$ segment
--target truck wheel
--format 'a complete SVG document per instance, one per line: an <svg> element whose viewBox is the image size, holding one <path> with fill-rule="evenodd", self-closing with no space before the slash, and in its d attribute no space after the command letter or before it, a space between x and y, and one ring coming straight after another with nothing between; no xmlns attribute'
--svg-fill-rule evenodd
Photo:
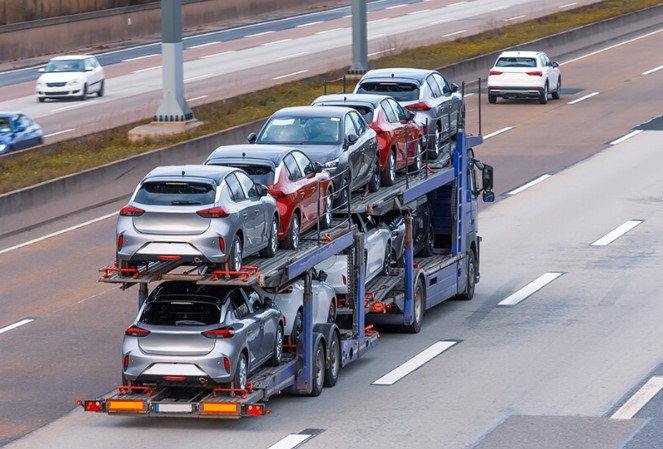
<svg viewBox="0 0 663 449"><path fill-rule="evenodd" d="M277 327L277 330L272 355L268 363L271 366L277 366L281 363L283 351L284 330L280 323Z"/></svg>
<svg viewBox="0 0 663 449"><path fill-rule="evenodd" d="M325 384L325 353L320 338L316 344L313 352L312 381L312 389L309 396L319 396Z"/></svg>
<svg viewBox="0 0 663 449"><path fill-rule="evenodd" d="M248 365L245 353L241 353L238 360L238 364L233 377L233 385L235 389L246 389L247 379Z"/></svg>
<svg viewBox="0 0 663 449"><path fill-rule="evenodd" d="M416 282L414 291L413 306L413 322L409 326L405 326L406 332L413 333L419 333L421 329L421 323L423 318L425 302L425 293L424 286L420 278Z"/></svg>
<svg viewBox="0 0 663 449"><path fill-rule="evenodd" d="M471 300L474 294L476 281L476 259L474 255L474 251L470 250L467 255L466 280L466 284L465 291L457 296L457 299L462 300Z"/></svg>
<svg viewBox="0 0 663 449"><path fill-rule="evenodd" d="M324 386L327 387L333 387L337 382L341 366L341 356L340 345L338 336L335 332L329 345L329 366L325 369Z"/></svg>

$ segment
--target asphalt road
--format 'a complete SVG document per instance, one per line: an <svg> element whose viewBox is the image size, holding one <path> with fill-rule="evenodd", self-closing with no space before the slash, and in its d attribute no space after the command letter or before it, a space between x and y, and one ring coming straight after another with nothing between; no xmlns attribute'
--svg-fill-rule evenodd
<svg viewBox="0 0 663 449"><path fill-rule="evenodd" d="M112 259L114 227L113 217L12 250L0 240L0 269L2 284L0 351L0 394L0 443L12 448L143 447L270 447L289 435L316 428L320 431L301 447L345 448L368 444L380 447L505 448L615 448L640 449L658 447L663 403L657 396L628 419L609 419L659 368L663 353L659 316L661 229L660 124L619 143L619 139L662 112L658 95L663 71L655 56L663 41L663 31L580 59L561 60L565 86L562 99L545 104L522 102L482 103L484 144L475 149L477 157L495 166L497 203L482 209L482 279L473 302L447 302L426 314L423 331L417 335L385 334L376 350L341 372L340 382L317 398L281 397L270 401L270 417L229 422L119 418L73 411L76 399L93 397L112 389L120 381L120 338L136 311L136 293L97 283L97 269ZM378 378L439 340L459 343L391 387L371 385ZM557 275L552 281L514 306L499 304L545 274ZM630 232L604 247L591 244L630 219L639 222ZM117 204L68 219L61 229L117 210ZM477 96L468 96L468 132L476 132ZM53 225L24 234L26 241L53 230ZM532 181L541 181L517 194L517 189ZM566 444L553 446L560 436L568 437ZM15 329L5 327L31 319Z"/></svg>

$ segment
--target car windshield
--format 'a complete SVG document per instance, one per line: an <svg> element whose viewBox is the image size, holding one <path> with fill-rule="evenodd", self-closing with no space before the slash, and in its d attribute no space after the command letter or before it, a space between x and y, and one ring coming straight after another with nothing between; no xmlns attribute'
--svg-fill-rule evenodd
<svg viewBox="0 0 663 449"><path fill-rule="evenodd" d="M10 121L9 118L0 118L0 133L7 133L11 131Z"/></svg>
<svg viewBox="0 0 663 449"><path fill-rule="evenodd" d="M495 65L498 67L536 67L536 59L528 57L500 57Z"/></svg>
<svg viewBox="0 0 663 449"><path fill-rule="evenodd" d="M293 144L338 144L340 135L340 119L336 117L301 117L295 116L287 117L281 116L276 118L272 118L265 126L258 137L257 143L274 144L274 143Z"/></svg>
<svg viewBox="0 0 663 449"><path fill-rule="evenodd" d="M215 297L184 295L165 295L154 301L147 304L142 313L139 322L150 325L177 326L204 326L220 323L222 301Z"/></svg>
<svg viewBox="0 0 663 449"><path fill-rule="evenodd" d="M215 200L215 189L211 184L201 183L179 182L146 182L141 186L136 195L135 201L142 204L151 205L202 205L213 204Z"/></svg>
<svg viewBox="0 0 663 449"><path fill-rule="evenodd" d="M413 101L419 99L419 88L415 83L397 82L365 82L360 84L356 93L364 93L386 95L391 96L398 101Z"/></svg>
<svg viewBox="0 0 663 449"><path fill-rule="evenodd" d="M84 65L82 60L51 60L47 65L44 71L50 73L55 72L84 72Z"/></svg>

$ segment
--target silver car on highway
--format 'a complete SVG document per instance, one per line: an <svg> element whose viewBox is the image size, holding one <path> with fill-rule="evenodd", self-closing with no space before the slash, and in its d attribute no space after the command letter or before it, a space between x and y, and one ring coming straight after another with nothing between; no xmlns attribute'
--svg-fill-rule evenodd
<svg viewBox="0 0 663 449"><path fill-rule="evenodd" d="M155 288L142 307L135 321L125 332L123 343L123 385L158 384L164 386L189 386L202 387L231 386L235 388L246 388L248 376L265 364L276 366L281 362L284 331L284 324L281 312L249 287L210 285L201 285L188 281L166 281Z"/></svg>
<svg viewBox="0 0 663 449"><path fill-rule="evenodd" d="M197 265L214 265L230 271L240 271L243 257L259 252L262 257L272 257L277 249L279 216L275 199L269 195L266 187L256 183L241 169L229 167L194 165L177 166L159 167L153 170L141 181L128 204L119 211L116 234L117 262L120 269L133 268L150 261L179 261L184 264Z"/></svg>

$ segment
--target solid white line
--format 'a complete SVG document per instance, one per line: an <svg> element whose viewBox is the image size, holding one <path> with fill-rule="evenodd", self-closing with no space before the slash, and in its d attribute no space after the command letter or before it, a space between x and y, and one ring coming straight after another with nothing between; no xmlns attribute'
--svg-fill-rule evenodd
<svg viewBox="0 0 663 449"><path fill-rule="evenodd" d="M44 137L52 137L58 135L75 131L75 129L65 129L67 130L60 131L53 133L45 135Z"/></svg>
<svg viewBox="0 0 663 449"><path fill-rule="evenodd" d="M384 33L375 35L369 37L368 40L380 38L386 36L386 33Z"/></svg>
<svg viewBox="0 0 663 449"><path fill-rule="evenodd" d="M317 32L314 34L319 35L329 33L341 30L343 30L343 28L335 28L333 29L325 30Z"/></svg>
<svg viewBox="0 0 663 449"><path fill-rule="evenodd" d="M301 28L317 24L324 23L321 21L315 21L313 22L307 23L295 26L297 27L295 28Z"/></svg>
<svg viewBox="0 0 663 449"><path fill-rule="evenodd" d="M268 46L285 42L291 41L293 39L291 38L288 38L280 40L264 43L260 45L264 46Z"/></svg>
<svg viewBox="0 0 663 449"><path fill-rule="evenodd" d="M20 321L2 328L0 328L0 334L4 333L11 330L34 321L34 319L30 318L28 319L24 319Z"/></svg>
<svg viewBox="0 0 663 449"><path fill-rule="evenodd" d="M556 279L564 273L559 272L550 272L542 275L538 278L500 302L499 301L498 306L513 306L521 302Z"/></svg>
<svg viewBox="0 0 663 449"><path fill-rule="evenodd" d="M9 252L48 239L83 227L106 219L117 215L117 211L94 219L50 234L7 248L0 250L0 254L8 253Z"/></svg>
<svg viewBox="0 0 663 449"><path fill-rule="evenodd" d="M244 36L245 38L249 38L254 37L261 36L269 34L276 32L272 30L270 31L268 31L257 33Z"/></svg>
<svg viewBox="0 0 663 449"><path fill-rule="evenodd" d="M663 387L663 377L659 376L654 376L647 381L636 393L613 414L609 419L630 419L648 403Z"/></svg>
<svg viewBox="0 0 663 449"><path fill-rule="evenodd" d="M455 19L447 18L445 19L431 22L430 25L435 25L449 22Z"/></svg>
<svg viewBox="0 0 663 449"><path fill-rule="evenodd" d="M367 56L374 56L379 54L384 53L390 52L395 50L394 46L393 48L392 46L391 48L384 50L379 51L368 54Z"/></svg>
<svg viewBox="0 0 663 449"><path fill-rule="evenodd" d="M303 70L302 70L284 75L278 76L279 77L274 77L273 80L277 80L293 76L304 73L310 71L307 69Z"/></svg>
<svg viewBox="0 0 663 449"><path fill-rule="evenodd" d="M564 62L559 65L562 65L572 63L585 58L616 48L620 46L632 43L641 39L649 37L663 31L663 28L632 39L595 51Z"/></svg>
<svg viewBox="0 0 663 449"><path fill-rule="evenodd" d="M467 3L466 1L460 1L462 2L458 2L447 5L447 7L451 7L461 5Z"/></svg>
<svg viewBox="0 0 663 449"><path fill-rule="evenodd" d="M574 6L577 5L577 2L572 2L574 3L570 3L563 5L562 5L557 8L562 9L569 8Z"/></svg>
<svg viewBox="0 0 663 449"><path fill-rule="evenodd" d="M129 62L144 59L158 56L158 54L152 54L148 55L142 56L122 60L122 62Z"/></svg>
<svg viewBox="0 0 663 449"><path fill-rule="evenodd" d="M160 65L159 66L149 67L151 68L142 69L131 72L133 74L135 74L150 71L154 70L159 69L163 66Z"/></svg>
<svg viewBox="0 0 663 449"><path fill-rule="evenodd" d="M509 8L509 5L504 5L506 6L501 6L490 9L491 13L493 11L495 11L501 10Z"/></svg>
<svg viewBox="0 0 663 449"><path fill-rule="evenodd" d="M395 9L407 6L408 5L403 4L400 4L396 5L385 8L387 10Z"/></svg>
<svg viewBox="0 0 663 449"><path fill-rule="evenodd" d="M489 134L483 137L484 141L485 140L500 134L511 130L514 128L512 127L506 127L499 130Z"/></svg>
<svg viewBox="0 0 663 449"><path fill-rule="evenodd" d="M216 41L212 41L214 42L210 42L194 46L188 47L190 49L195 49L204 47L221 43L222 42Z"/></svg>
<svg viewBox="0 0 663 449"><path fill-rule="evenodd" d="M509 18L508 18L504 20L506 22L518 20L522 18L527 17L526 15L520 15L516 16L513 17Z"/></svg>
<svg viewBox="0 0 663 449"><path fill-rule="evenodd" d="M619 138L609 143L612 145L615 145L620 143L637 135L641 133L644 130L634 130L626 135Z"/></svg>
<svg viewBox="0 0 663 449"><path fill-rule="evenodd" d="M428 12L431 10L429 9L423 9L425 10L420 10L407 13L407 15L414 15L422 13Z"/></svg>
<svg viewBox="0 0 663 449"><path fill-rule="evenodd" d="M278 442L268 448L269 449L291 449L296 447L300 445L305 441L314 436L313 435L305 434L290 434Z"/></svg>
<svg viewBox="0 0 663 449"><path fill-rule="evenodd" d="M641 224L644 220L630 220L621 225L603 237L597 240L590 245L594 246L606 246L608 245L637 226Z"/></svg>
<svg viewBox="0 0 663 449"><path fill-rule="evenodd" d="M461 30L454 32L443 35L441 37L445 38L460 34L467 32L467 30Z"/></svg>
<svg viewBox="0 0 663 449"><path fill-rule="evenodd" d="M55 109L54 108L54 112L64 111L78 108L93 104L94 103L88 102L84 102L76 104Z"/></svg>
<svg viewBox="0 0 663 449"><path fill-rule="evenodd" d="M202 75L194 77L193 77L186 79L183 80L184 83L189 82L197 80L204 79L214 76L214 74L204 74L206 75Z"/></svg>
<svg viewBox="0 0 663 449"><path fill-rule="evenodd" d="M545 180L549 178L552 175L546 174L545 174L526 184L507 193L509 195L514 195L519 193Z"/></svg>
<svg viewBox="0 0 663 449"><path fill-rule="evenodd" d="M203 59L215 57L224 55L235 52L234 50L229 50L231 51L226 51L214 54L202 56L199 58Z"/></svg>
<svg viewBox="0 0 663 449"><path fill-rule="evenodd" d="M652 73L654 73L660 70L663 70L663 65L650 70L643 72L642 75L646 76Z"/></svg>
<svg viewBox="0 0 663 449"><path fill-rule="evenodd" d="M457 344L457 341L438 341L420 353L382 377L372 383L374 385L392 385L404 377L425 364L446 350Z"/></svg>
<svg viewBox="0 0 663 449"><path fill-rule="evenodd" d="M199 96L194 98L189 99L188 101L194 101L206 98L209 96L207 95L201 95L203 96Z"/></svg>
<svg viewBox="0 0 663 449"><path fill-rule="evenodd" d="M372 24L389 20L388 18L380 18L382 19L371 20L373 21L368 21L367 24Z"/></svg>
<svg viewBox="0 0 663 449"><path fill-rule="evenodd" d="M583 97L577 99L567 103L570 105L573 105L588 99L599 94L599 92L594 92L592 93L587 95Z"/></svg>
<svg viewBox="0 0 663 449"><path fill-rule="evenodd" d="M298 53L285 56L277 58L275 59L278 61L290 59L305 55L310 53L307 51L303 51L305 52L300 52Z"/></svg>

